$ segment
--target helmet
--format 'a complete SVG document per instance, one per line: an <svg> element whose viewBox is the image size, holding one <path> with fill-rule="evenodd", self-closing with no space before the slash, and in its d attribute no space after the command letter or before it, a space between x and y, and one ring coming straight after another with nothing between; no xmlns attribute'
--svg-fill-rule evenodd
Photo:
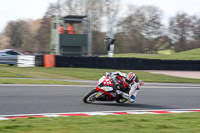
<svg viewBox="0 0 200 133"><path fill-rule="evenodd" d="M127 73L126 77L126 81L129 83L133 83L136 79L136 75L132 72L128 72L130 73Z"/></svg>

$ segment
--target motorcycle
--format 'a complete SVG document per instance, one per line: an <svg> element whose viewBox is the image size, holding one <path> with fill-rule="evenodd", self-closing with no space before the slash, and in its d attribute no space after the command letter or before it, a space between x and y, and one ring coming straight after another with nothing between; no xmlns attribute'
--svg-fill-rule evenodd
<svg viewBox="0 0 200 133"><path fill-rule="evenodd" d="M116 101L118 103L125 103L127 100L127 98L125 98L121 95L126 94L128 95L128 93L130 90L127 83L123 80L121 76L110 73L111 74L106 74L106 76L102 76L99 80L97 84L97 87L92 90L84 96L83 101L86 103L92 103L96 101Z"/></svg>

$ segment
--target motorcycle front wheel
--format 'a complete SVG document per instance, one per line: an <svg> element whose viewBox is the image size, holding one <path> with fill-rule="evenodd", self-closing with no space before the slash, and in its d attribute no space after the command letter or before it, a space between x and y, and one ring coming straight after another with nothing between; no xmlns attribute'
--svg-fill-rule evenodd
<svg viewBox="0 0 200 133"><path fill-rule="evenodd" d="M94 89L92 90L84 96L83 101L83 102L87 103L91 103L95 101L97 99L95 97L98 93L98 91L97 91Z"/></svg>

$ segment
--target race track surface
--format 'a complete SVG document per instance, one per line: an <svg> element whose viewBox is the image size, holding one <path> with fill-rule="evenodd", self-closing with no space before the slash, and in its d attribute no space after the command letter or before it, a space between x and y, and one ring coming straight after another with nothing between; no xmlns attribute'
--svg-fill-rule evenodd
<svg viewBox="0 0 200 133"><path fill-rule="evenodd" d="M114 102L98 102L91 104L86 104L82 102L82 97L94 87L94 85L81 86L71 85L73 86L51 85L0 85L0 115L26 114L49 113L81 112L104 111L111 111L134 110L140 110L163 109L191 109L200 108L200 84L176 84L154 83L146 83L139 93L135 103L133 104L127 103L123 104L119 104Z"/></svg>

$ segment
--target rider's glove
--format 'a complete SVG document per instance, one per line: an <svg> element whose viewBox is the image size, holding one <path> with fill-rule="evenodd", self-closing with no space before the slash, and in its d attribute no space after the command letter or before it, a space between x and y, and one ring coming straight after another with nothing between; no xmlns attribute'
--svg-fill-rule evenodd
<svg viewBox="0 0 200 133"><path fill-rule="evenodd" d="M139 80L139 84L140 86L144 85L143 81L141 80Z"/></svg>

